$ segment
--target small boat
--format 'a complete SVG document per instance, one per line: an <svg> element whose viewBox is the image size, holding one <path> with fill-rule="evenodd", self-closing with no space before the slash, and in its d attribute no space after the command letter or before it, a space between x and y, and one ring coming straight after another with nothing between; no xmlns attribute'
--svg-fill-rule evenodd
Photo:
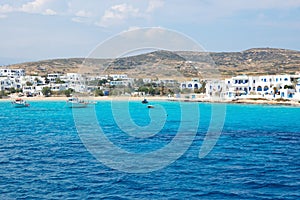
<svg viewBox="0 0 300 200"><path fill-rule="evenodd" d="M89 103L83 100L78 99L80 98L74 97L72 97L68 99L67 102L68 107L73 108L83 108L87 107Z"/></svg>
<svg viewBox="0 0 300 200"><path fill-rule="evenodd" d="M14 107L19 108L24 107L28 107L31 105L24 100L20 98L18 98L11 102Z"/></svg>
<svg viewBox="0 0 300 200"><path fill-rule="evenodd" d="M152 105L148 105L147 108L154 108L154 106Z"/></svg>
<svg viewBox="0 0 300 200"><path fill-rule="evenodd" d="M142 104L147 104L148 103L147 99L144 99L142 102Z"/></svg>

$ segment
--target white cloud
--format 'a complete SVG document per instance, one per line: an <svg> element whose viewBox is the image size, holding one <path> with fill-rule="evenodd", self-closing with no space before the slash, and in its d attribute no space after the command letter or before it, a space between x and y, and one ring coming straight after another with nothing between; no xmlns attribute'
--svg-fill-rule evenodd
<svg viewBox="0 0 300 200"><path fill-rule="evenodd" d="M54 9L49 8L49 4L55 0L35 0L23 4L20 6L16 6L14 7L8 4L0 5L0 13L6 13L19 12L30 13L34 13L46 15L55 15L58 13L53 10Z"/></svg>
<svg viewBox="0 0 300 200"><path fill-rule="evenodd" d="M112 24L117 24L127 19L134 17L141 17L142 15L139 10L139 9L132 6L124 3L125 4L121 4L115 5L106 10L105 11L100 21L97 25L104 26L104 27L109 25Z"/></svg>
<svg viewBox="0 0 300 200"><path fill-rule="evenodd" d="M75 16L80 17L91 17L92 15L92 13L84 10L80 10L76 12L75 15Z"/></svg>
<svg viewBox="0 0 300 200"><path fill-rule="evenodd" d="M92 17L93 14L90 12L84 10L80 10L76 12L71 12L74 14L71 14L76 16L71 18L71 19L73 22L82 23L87 23L91 20L88 18Z"/></svg>
<svg viewBox="0 0 300 200"><path fill-rule="evenodd" d="M85 22L84 18L78 17L73 17L71 20L74 22L80 23L84 23Z"/></svg>
<svg viewBox="0 0 300 200"><path fill-rule="evenodd" d="M44 13L46 9L45 8L46 4L50 2L52 0L36 0L32 1L22 5L20 9L22 11L28 13Z"/></svg>
<svg viewBox="0 0 300 200"><path fill-rule="evenodd" d="M55 15L58 13L53 10L51 9L46 9L43 13L43 14L48 15Z"/></svg>
<svg viewBox="0 0 300 200"><path fill-rule="evenodd" d="M147 7L146 12L152 12L158 8L160 8L164 6L164 1L162 0L149 0L148 9Z"/></svg>
<svg viewBox="0 0 300 200"><path fill-rule="evenodd" d="M0 13L7 13L15 11L13 10L15 9L11 6L7 4L3 4L5 5L0 5Z"/></svg>

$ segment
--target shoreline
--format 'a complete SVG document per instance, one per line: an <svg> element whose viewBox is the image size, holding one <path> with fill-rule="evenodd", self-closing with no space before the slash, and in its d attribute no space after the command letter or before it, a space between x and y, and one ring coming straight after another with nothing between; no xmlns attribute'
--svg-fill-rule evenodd
<svg viewBox="0 0 300 200"><path fill-rule="evenodd" d="M265 99L265 100L242 99L234 100L235 101L229 100L215 100L197 98L199 99L176 98L160 97L161 96L153 97L136 97L118 96L114 97L110 96L107 96L103 97L89 97L88 100L97 101L127 101L125 100L134 101L141 101L146 98L149 101L170 101L177 102L175 101L186 102L211 103L216 103L237 104L245 104L266 105L270 105L289 106L300 107L300 102L296 101L283 101L269 100ZM68 97L42 97L38 96L40 97L19 97L29 102L34 102L45 101L43 102L52 101L67 101ZM16 98L6 98L4 99L0 99L0 102L10 102Z"/></svg>

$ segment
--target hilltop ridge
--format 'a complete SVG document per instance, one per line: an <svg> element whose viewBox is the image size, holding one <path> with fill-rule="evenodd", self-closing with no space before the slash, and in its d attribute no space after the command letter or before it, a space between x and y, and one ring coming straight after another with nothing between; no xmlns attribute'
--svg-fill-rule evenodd
<svg viewBox="0 0 300 200"><path fill-rule="evenodd" d="M252 75L271 74L292 74L300 71L300 51L274 48L253 48L239 52L200 52L180 51L176 52L166 51L156 51L128 57L124 57L113 59L96 59L70 58L46 60L9 65L10 68L24 68L28 74L34 74L61 73L78 72L79 68L87 64L95 67L100 66L104 66L109 73L128 73L132 75L138 75L142 72L134 70L138 67L147 66L148 68L162 66L165 68L174 69L188 76L192 77L197 75L197 71L205 72L206 68L212 67L218 70L222 77L228 77L240 74ZM147 74L150 75L156 71L152 71Z"/></svg>

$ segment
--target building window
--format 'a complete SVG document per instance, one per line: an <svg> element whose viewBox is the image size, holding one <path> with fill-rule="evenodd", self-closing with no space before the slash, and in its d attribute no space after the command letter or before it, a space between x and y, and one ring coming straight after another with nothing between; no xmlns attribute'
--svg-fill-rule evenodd
<svg viewBox="0 0 300 200"><path fill-rule="evenodd" d="M258 86L257 89L257 91L262 91L262 87L260 86Z"/></svg>
<svg viewBox="0 0 300 200"><path fill-rule="evenodd" d="M265 86L264 89L264 91L267 91L269 89L268 86Z"/></svg>

